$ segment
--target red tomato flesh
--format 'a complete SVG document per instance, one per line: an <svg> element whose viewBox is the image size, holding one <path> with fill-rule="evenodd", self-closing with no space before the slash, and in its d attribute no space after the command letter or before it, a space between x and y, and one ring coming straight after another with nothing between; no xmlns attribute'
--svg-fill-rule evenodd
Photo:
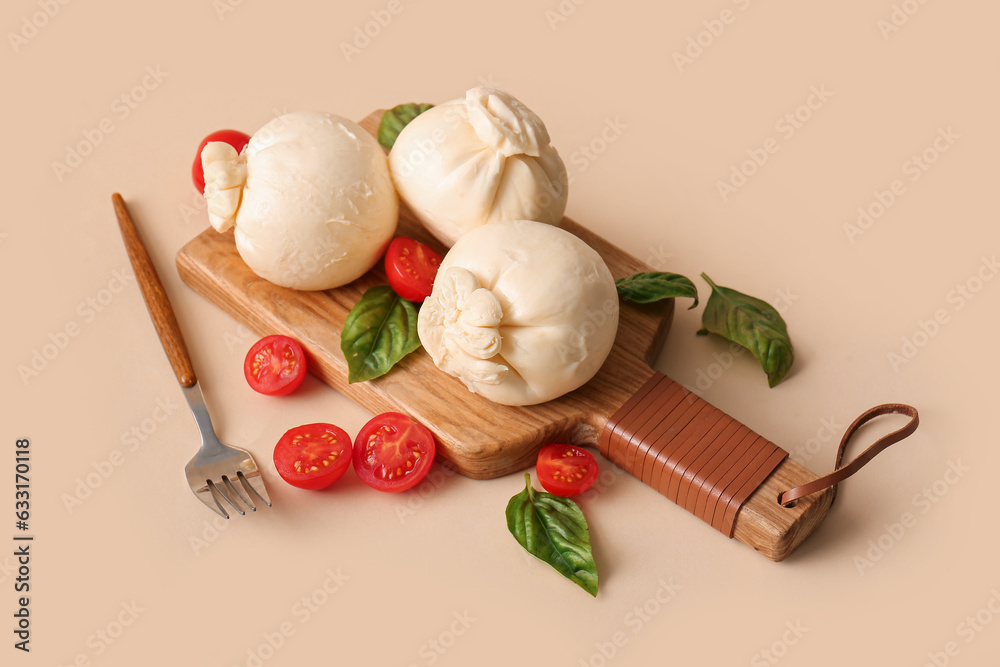
<svg viewBox="0 0 1000 667"><path fill-rule="evenodd" d="M235 148L237 152L241 152L250 140L249 135L239 131L226 129L214 132L205 137L199 145L192 167L192 176L194 184L198 191L203 193L205 188L205 182L203 166L201 158L202 149L210 142L221 141L229 144Z"/></svg>
<svg viewBox="0 0 1000 667"><path fill-rule="evenodd" d="M540 450L536 465L536 470L540 483L549 493L565 497L573 496L587 490L595 481L599 472L598 465L592 454L585 449L566 444L549 444Z"/></svg>
<svg viewBox="0 0 1000 667"><path fill-rule="evenodd" d="M297 341L287 336L279 335L271 335L260 340L251 347L245 359L244 366L245 376L250 387L262 394L274 396L285 395L295 390L302 382L306 373L305 351Z"/></svg>
<svg viewBox="0 0 1000 667"><path fill-rule="evenodd" d="M406 490L414 486L427 475L433 462L435 451L435 441L431 431L404 414L390 412L376 416L362 427L354 442L353 461L358 476L370 486L380 491L397 492Z"/></svg>
<svg viewBox="0 0 1000 667"><path fill-rule="evenodd" d="M385 255L385 271L391 287L400 297L421 304L431 293L435 277L442 260L441 256L427 245L406 237L397 237L390 244Z"/></svg>
<svg viewBox="0 0 1000 667"><path fill-rule="evenodd" d="M326 488L341 478L350 465L352 446L350 436L342 429L334 425L325 423L315 423L299 426L288 430L279 440L274 449L273 458L277 473L288 483L301 489L316 490Z"/></svg>

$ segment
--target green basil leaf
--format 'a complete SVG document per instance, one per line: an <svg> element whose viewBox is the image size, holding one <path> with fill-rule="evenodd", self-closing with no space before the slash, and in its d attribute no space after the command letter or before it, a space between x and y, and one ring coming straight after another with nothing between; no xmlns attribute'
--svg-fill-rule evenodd
<svg viewBox="0 0 1000 667"><path fill-rule="evenodd" d="M532 555L549 564L559 572L577 584L593 596L597 595L598 577L590 543L588 524L582 512L575 502L570 499L534 490L531 485L530 475L525 472L526 488L510 499L506 509L506 517L509 530L518 542Z"/></svg>
<svg viewBox="0 0 1000 667"><path fill-rule="evenodd" d="M385 374L403 357L420 347L417 331L417 309L413 303L400 297L388 286L378 286L368 289L347 316L341 338L341 348L348 364L348 378L350 383L369 380Z"/></svg>
<svg viewBox="0 0 1000 667"><path fill-rule="evenodd" d="M776 309L766 302L729 288L718 286L703 272L702 277L713 288L702 317L703 328L697 335L717 334L746 348L757 358L768 377L769 387L774 387L782 380L792 366L794 355L786 324Z"/></svg>
<svg viewBox="0 0 1000 667"><path fill-rule="evenodd" d="M406 125L423 112L433 107L433 104L421 104L412 103L408 104L401 104L383 113L377 132L377 139L380 144L387 149L391 149L398 135Z"/></svg>
<svg viewBox="0 0 1000 667"><path fill-rule="evenodd" d="M697 289L692 281L686 277L678 274L662 272L644 272L635 274L616 280L616 286L620 297L637 303L649 303L668 298L679 297L693 298L693 303L688 310L695 308L699 302Z"/></svg>

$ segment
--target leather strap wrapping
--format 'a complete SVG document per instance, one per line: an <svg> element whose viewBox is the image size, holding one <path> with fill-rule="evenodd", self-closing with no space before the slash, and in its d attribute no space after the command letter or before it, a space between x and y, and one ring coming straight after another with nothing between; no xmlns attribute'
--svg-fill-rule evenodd
<svg viewBox="0 0 1000 667"><path fill-rule="evenodd" d="M786 452L661 373L657 372L610 418L602 432L599 449L603 455L664 495L728 536L732 538L738 511L750 496L787 456Z"/></svg>

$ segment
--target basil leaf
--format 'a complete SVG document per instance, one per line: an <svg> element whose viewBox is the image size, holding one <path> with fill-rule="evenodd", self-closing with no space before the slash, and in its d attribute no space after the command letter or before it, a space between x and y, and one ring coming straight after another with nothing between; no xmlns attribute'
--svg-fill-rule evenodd
<svg viewBox="0 0 1000 667"><path fill-rule="evenodd" d="M433 104L421 104L411 103L399 105L383 113L377 132L377 139L380 144L387 149L391 149L399 133L406 125L423 112L433 107Z"/></svg>
<svg viewBox="0 0 1000 667"><path fill-rule="evenodd" d="M712 291L702 316L703 329L698 331L698 335L717 334L746 348L757 358L768 377L769 387L774 387L783 379L792 365L794 356L786 325L780 315L770 304L732 289L718 286L703 272L701 277L711 286Z"/></svg>
<svg viewBox="0 0 1000 667"><path fill-rule="evenodd" d="M692 281L686 277L678 274L662 272L644 272L631 275L616 281L616 286L620 297L637 303L649 303L672 297L685 297L695 299L689 310L695 308L699 302L697 290Z"/></svg>
<svg viewBox="0 0 1000 667"><path fill-rule="evenodd" d="M388 286L378 286L368 289L347 316L341 338L341 348L348 365L348 378L350 383L369 380L381 376L390 370L392 366L405 356L420 347L417 331L417 309L413 303L400 297Z"/></svg>
<svg viewBox="0 0 1000 667"><path fill-rule="evenodd" d="M597 595L598 577L592 553L587 522L581 510L571 499L536 491L532 488L529 474L525 472L526 488L510 499L506 509L506 517L509 530L518 542L531 554L550 565L563 575L576 583L593 596Z"/></svg>

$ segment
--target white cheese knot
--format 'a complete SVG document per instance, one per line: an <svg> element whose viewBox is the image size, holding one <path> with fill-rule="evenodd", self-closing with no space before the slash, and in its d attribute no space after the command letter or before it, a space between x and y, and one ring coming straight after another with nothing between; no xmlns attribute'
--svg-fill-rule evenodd
<svg viewBox="0 0 1000 667"><path fill-rule="evenodd" d="M462 380L471 391L505 405L529 405L551 400L580 387L597 373L612 349L618 325L619 307L615 282L601 256L579 238L559 228L537 222L520 220L487 224L466 234L443 258L431 294L423 303L418 316L418 336L438 368Z"/></svg>
<svg viewBox="0 0 1000 667"><path fill-rule="evenodd" d="M568 196L568 176L562 160L550 140L547 130L537 115L508 93L485 88L476 88L468 91L464 97L435 106L416 117L400 132L389 155L389 165L397 192L429 231L449 247L468 231L489 223L525 219L556 225L561 224Z"/></svg>
<svg viewBox="0 0 1000 667"><path fill-rule="evenodd" d="M435 339L434 345L428 348L437 366L469 383L479 382L494 385L501 383L509 370L507 366L489 360L500 351L502 339L499 329L503 314L499 301L488 289L481 287L476 277L466 269L454 267L447 270L442 277L437 299L423 306L428 311L425 317Z"/></svg>
<svg viewBox="0 0 1000 667"><path fill-rule="evenodd" d="M209 142L202 151L201 157L206 185L204 191L210 223L219 232L228 231L235 223L242 199L243 188L246 182L246 168L245 153L237 153L236 149L226 142Z"/></svg>
<svg viewBox="0 0 1000 667"><path fill-rule="evenodd" d="M486 144L505 156L524 154L534 157L540 156L542 149L548 146L550 140L546 128L538 116L517 99L505 92L486 88L474 88L466 92L466 108L469 120L479 138Z"/></svg>

